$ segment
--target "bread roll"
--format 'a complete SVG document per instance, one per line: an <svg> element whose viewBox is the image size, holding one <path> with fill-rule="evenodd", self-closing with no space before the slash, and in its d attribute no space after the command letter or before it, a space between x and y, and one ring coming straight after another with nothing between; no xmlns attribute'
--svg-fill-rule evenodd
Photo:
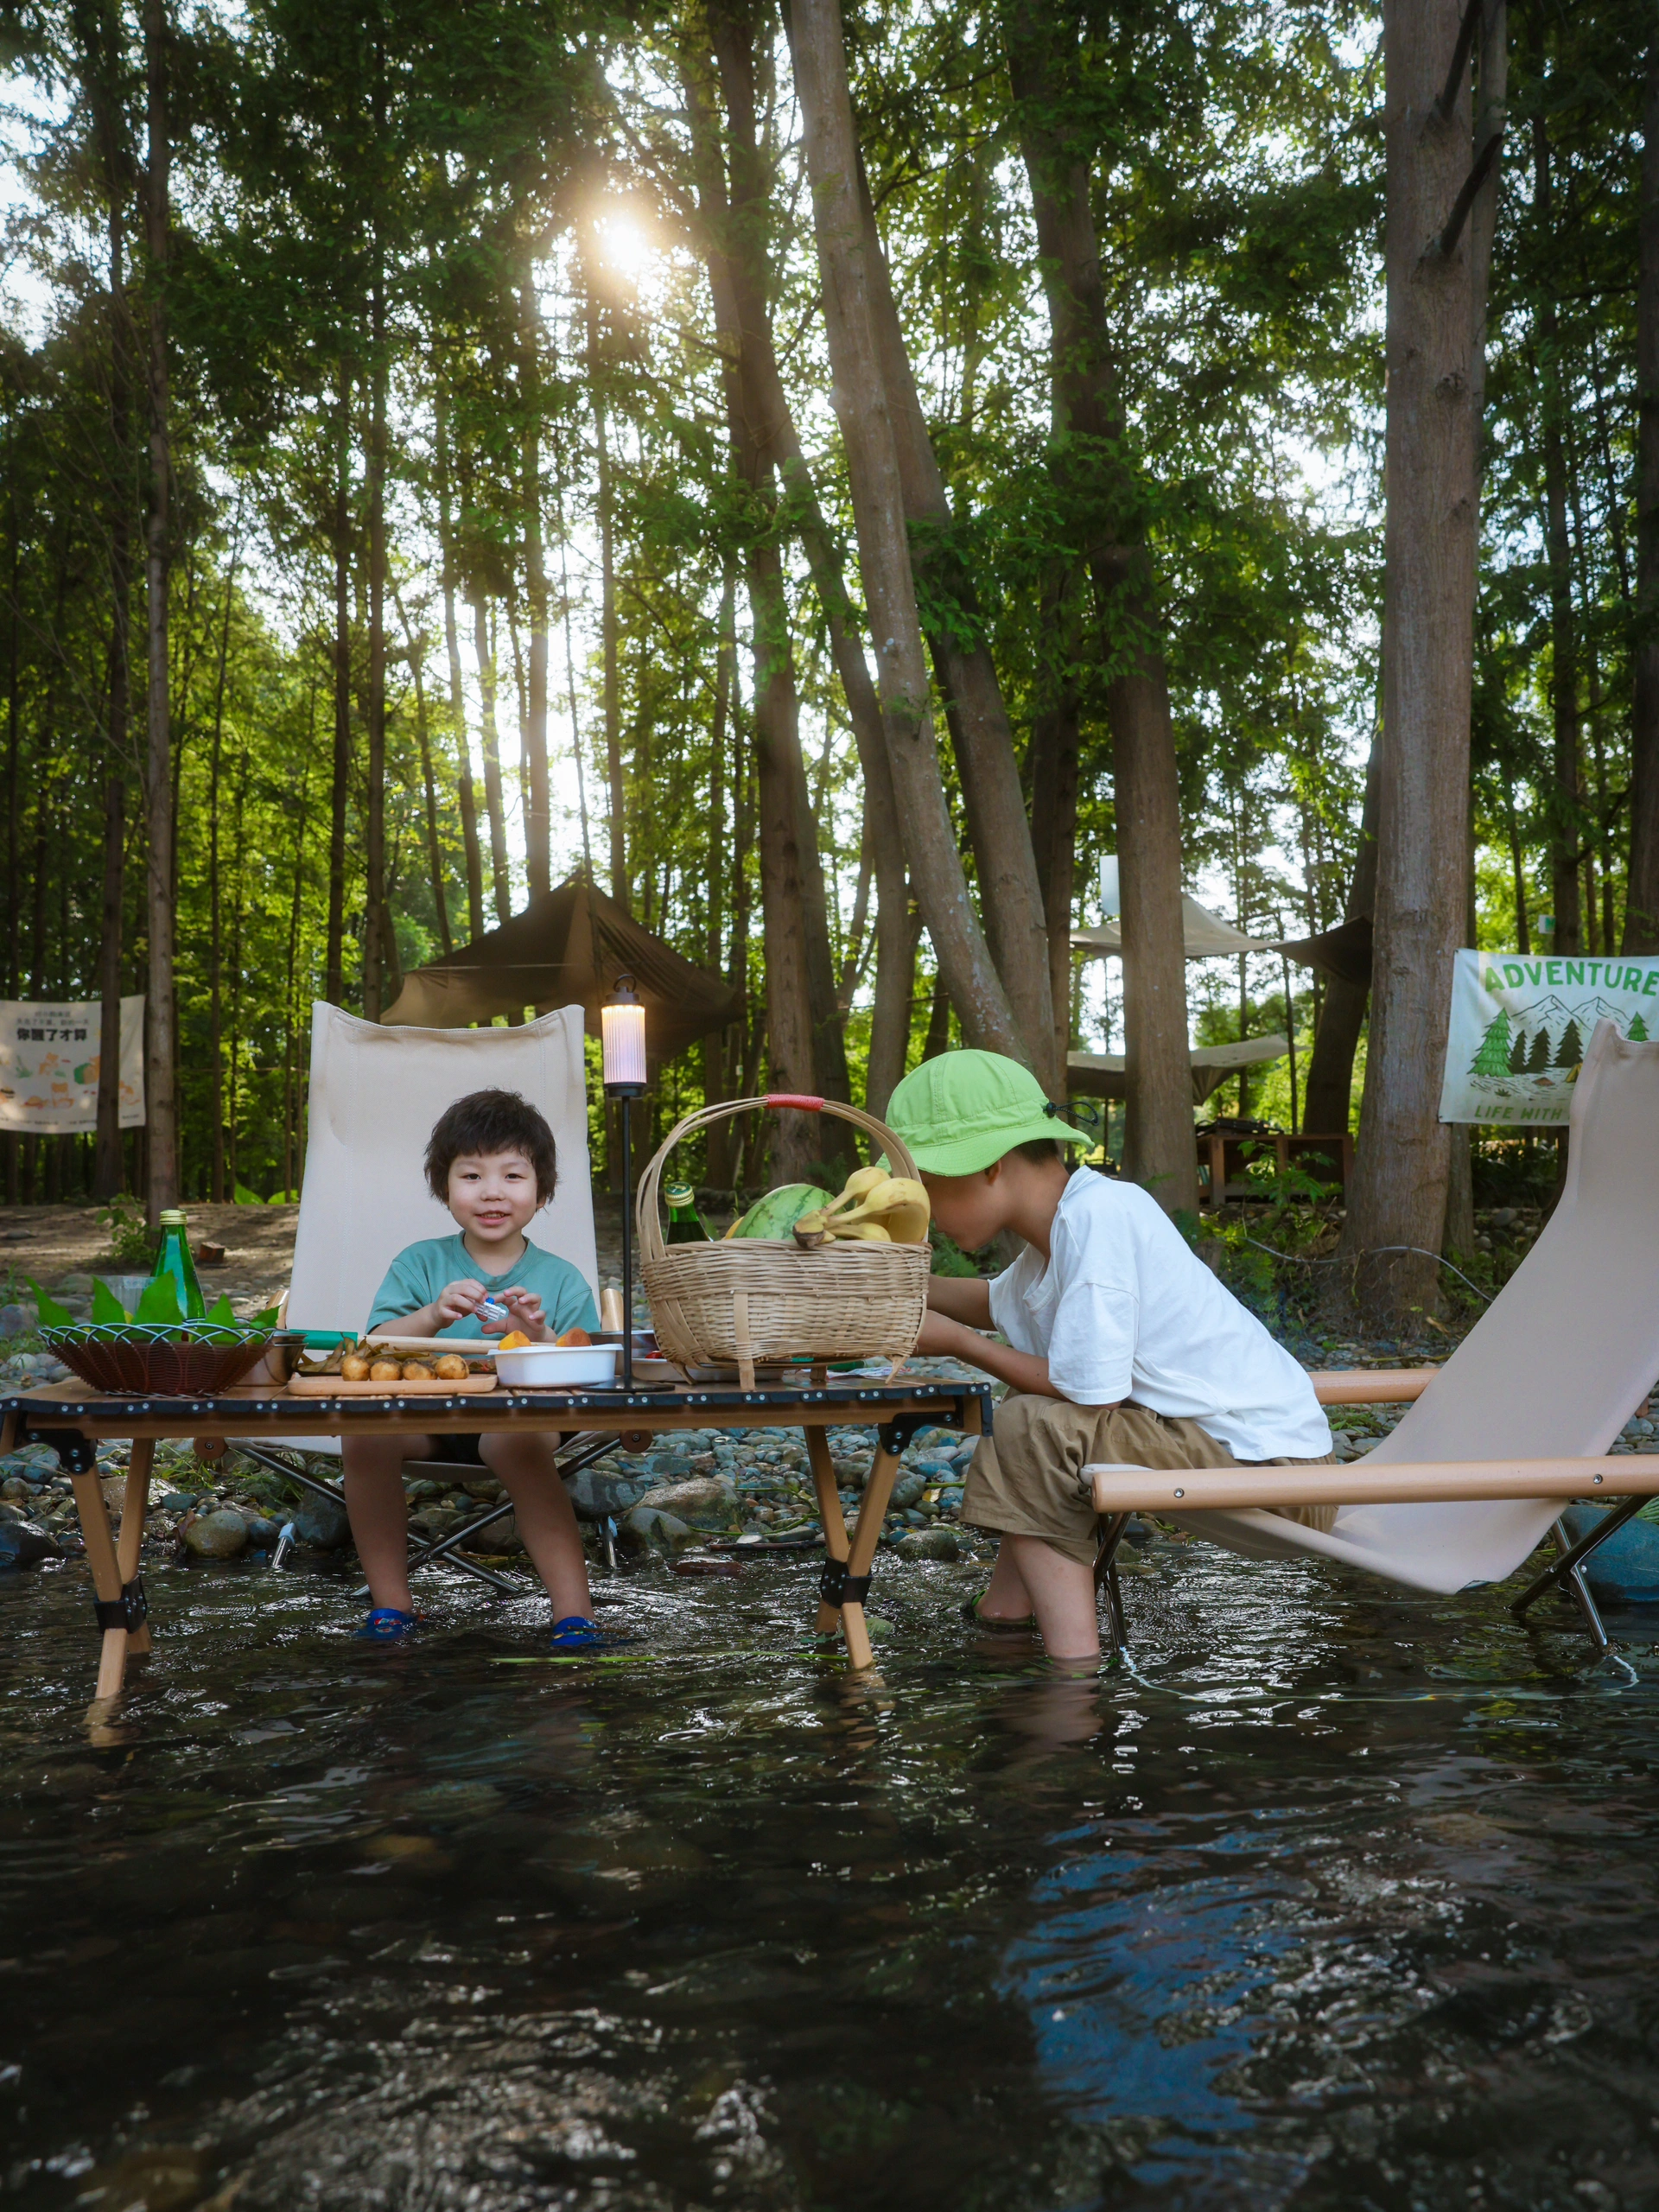
<svg viewBox="0 0 1659 2212"><path fill-rule="evenodd" d="M420 1358L413 1358L404 1362L402 1379L406 1382L421 1381L434 1379L434 1369L428 1362Z"/></svg>
<svg viewBox="0 0 1659 2212"><path fill-rule="evenodd" d="M403 1365L397 1360L385 1357L376 1359L368 1370L368 1379L374 1382L396 1382L403 1378Z"/></svg>
<svg viewBox="0 0 1659 2212"><path fill-rule="evenodd" d="M353 1382L367 1380L370 1375L370 1360L359 1352L350 1352L341 1361L340 1371L343 1380Z"/></svg>
<svg viewBox="0 0 1659 2212"><path fill-rule="evenodd" d="M433 1370L435 1378L449 1381L463 1380L469 1372L467 1360L461 1355L452 1352L442 1355L435 1363Z"/></svg>

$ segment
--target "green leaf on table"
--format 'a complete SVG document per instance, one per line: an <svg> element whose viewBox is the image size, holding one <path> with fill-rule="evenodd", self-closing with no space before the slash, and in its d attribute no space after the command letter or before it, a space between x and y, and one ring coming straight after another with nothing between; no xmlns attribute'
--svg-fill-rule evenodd
<svg viewBox="0 0 1659 2212"><path fill-rule="evenodd" d="M278 1324L280 1310L278 1306L274 1306L247 1318L244 1325L253 1332L275 1329Z"/></svg>
<svg viewBox="0 0 1659 2212"><path fill-rule="evenodd" d="M92 1281L92 1317L93 1323L99 1325L120 1325L125 1324L130 1318L118 1298L101 1279L94 1277Z"/></svg>
<svg viewBox="0 0 1659 2212"><path fill-rule="evenodd" d="M180 1305L176 1282L170 1274L162 1274L148 1282L141 1294L134 1318L138 1323L179 1325L185 1319Z"/></svg>
<svg viewBox="0 0 1659 2212"><path fill-rule="evenodd" d="M24 1279L35 1294L38 1319L41 1328L62 1329L73 1326L74 1316L54 1298L35 1279L25 1275Z"/></svg>
<svg viewBox="0 0 1659 2212"><path fill-rule="evenodd" d="M236 1317L228 1294L221 1293L216 1302L206 1313L204 1318L207 1322L218 1325L235 1325Z"/></svg>

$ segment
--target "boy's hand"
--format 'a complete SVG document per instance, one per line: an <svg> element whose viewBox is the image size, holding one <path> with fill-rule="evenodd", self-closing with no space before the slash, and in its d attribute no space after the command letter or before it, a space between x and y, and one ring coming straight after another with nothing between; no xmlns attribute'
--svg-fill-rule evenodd
<svg viewBox="0 0 1659 2212"><path fill-rule="evenodd" d="M437 1318L437 1327L441 1329L472 1317L485 1293L483 1283L474 1279L459 1279L446 1286L434 1303L431 1310Z"/></svg>
<svg viewBox="0 0 1659 2212"><path fill-rule="evenodd" d="M546 1322L543 1303L538 1294L521 1287L512 1287L499 1293L500 1300L509 1307L512 1325L534 1341L551 1341L553 1335Z"/></svg>
<svg viewBox="0 0 1659 2212"><path fill-rule="evenodd" d="M914 1351L923 1356L955 1356L972 1358L979 1347L977 1341L964 1351L964 1341L973 1333L963 1324L930 1308L925 1315Z"/></svg>

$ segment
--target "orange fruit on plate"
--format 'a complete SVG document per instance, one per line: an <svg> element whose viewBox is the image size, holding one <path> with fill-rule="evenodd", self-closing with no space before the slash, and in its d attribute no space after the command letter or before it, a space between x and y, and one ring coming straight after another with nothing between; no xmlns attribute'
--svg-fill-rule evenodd
<svg viewBox="0 0 1659 2212"><path fill-rule="evenodd" d="M524 1347L530 1344L531 1340L525 1333L515 1330L505 1334L500 1340L496 1349L500 1351Z"/></svg>

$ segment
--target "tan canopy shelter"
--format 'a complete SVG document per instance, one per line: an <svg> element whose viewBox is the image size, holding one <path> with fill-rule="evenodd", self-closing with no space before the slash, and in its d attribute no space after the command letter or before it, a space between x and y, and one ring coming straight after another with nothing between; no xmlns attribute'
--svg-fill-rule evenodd
<svg viewBox="0 0 1659 2212"><path fill-rule="evenodd" d="M1288 1040L1284 1035L1272 1035L1189 1050L1194 1103L1202 1103L1230 1077L1236 1074L1241 1068L1276 1061L1288 1052ZM1068 1088L1074 1095L1121 1100L1126 1096L1126 1059L1124 1054L1073 1052L1068 1055Z"/></svg>
<svg viewBox="0 0 1659 2212"><path fill-rule="evenodd" d="M1249 953L1279 952L1300 964L1312 966L1364 988L1370 986L1372 955L1372 925L1369 915L1313 937L1286 940L1268 940L1248 937L1211 912L1188 894L1182 894L1184 953L1188 959ZM1115 918L1093 928L1075 930L1071 937L1073 949L1093 957L1118 957L1122 950L1120 922Z"/></svg>
<svg viewBox="0 0 1659 2212"><path fill-rule="evenodd" d="M588 1034L600 1033L600 1009L622 972L631 975L646 1009L647 1048L652 1061L669 1058L739 1016L739 995L721 978L689 962L584 880L575 877L552 892L533 897L523 912L475 942L405 976L403 991L382 1020L388 1025L443 1029L488 1023L496 1016L580 1004Z"/></svg>

